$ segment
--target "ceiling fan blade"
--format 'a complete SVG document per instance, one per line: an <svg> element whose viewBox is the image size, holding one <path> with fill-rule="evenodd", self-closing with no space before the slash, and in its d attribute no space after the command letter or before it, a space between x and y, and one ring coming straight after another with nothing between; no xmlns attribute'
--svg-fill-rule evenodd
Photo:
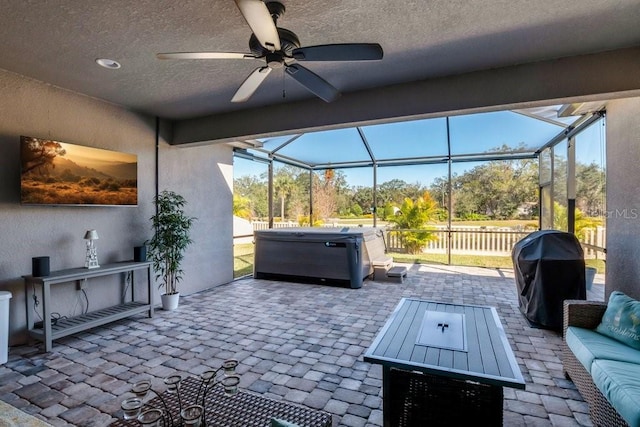
<svg viewBox="0 0 640 427"><path fill-rule="evenodd" d="M293 50L292 55L296 60L317 61L351 61L374 60L379 60L383 58L383 51L381 46L376 43L353 43L351 44L335 44L312 46L298 48Z"/></svg>
<svg viewBox="0 0 640 427"><path fill-rule="evenodd" d="M266 5L262 0L235 0L237 6L254 34L263 47L271 51L281 51L280 40L276 26Z"/></svg>
<svg viewBox="0 0 640 427"><path fill-rule="evenodd" d="M260 67L255 70L249 75L236 92L231 101L232 102L243 102L249 99L268 75L269 75L272 69L266 66L264 67Z"/></svg>
<svg viewBox="0 0 640 427"><path fill-rule="evenodd" d="M327 102L331 102L334 101L340 97L340 92L328 82L306 68L299 65L291 65L286 68L286 72L297 81L317 96Z"/></svg>
<svg viewBox="0 0 640 427"><path fill-rule="evenodd" d="M257 59L254 55L246 53L224 52L171 52L167 53L159 53L155 56L159 59Z"/></svg>

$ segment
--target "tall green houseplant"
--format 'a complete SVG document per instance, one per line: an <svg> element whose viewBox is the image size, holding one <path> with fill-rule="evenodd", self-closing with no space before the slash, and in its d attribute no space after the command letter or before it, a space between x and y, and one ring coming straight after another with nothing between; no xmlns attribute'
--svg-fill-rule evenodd
<svg viewBox="0 0 640 427"><path fill-rule="evenodd" d="M162 279L158 289L164 288L166 295L178 294L177 285L182 278L181 264L186 249L192 242L190 235L190 230L196 218L187 216L183 209L187 201L180 195L172 191L164 190L153 199L156 207L156 214L151 217L152 226L155 233L149 244L149 250L156 275L156 279Z"/></svg>

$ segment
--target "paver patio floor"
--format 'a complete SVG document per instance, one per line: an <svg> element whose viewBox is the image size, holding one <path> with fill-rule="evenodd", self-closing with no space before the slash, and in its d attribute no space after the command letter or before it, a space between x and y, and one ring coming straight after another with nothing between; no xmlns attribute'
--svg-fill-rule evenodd
<svg viewBox="0 0 640 427"><path fill-rule="evenodd" d="M8 362L0 367L0 399L54 425L103 426L122 416L119 405L133 383L142 379L153 379L154 389L163 390L162 378L172 374L197 375L229 358L240 360L241 388L333 413L334 426L382 426L382 368L363 361L363 354L402 297L414 297L447 302L495 306L526 381L526 390L504 389L504 426L555 426L590 425L587 407L572 383L564 378L560 357L561 336L556 332L529 327L518 308L513 272L509 269L492 269L410 264L408 278L401 284L366 281L361 289L287 282L244 279L181 298L179 309L173 312L158 310L152 319L138 316L55 341L52 353L42 353L41 345L12 347ZM597 283L588 298L602 300L602 285Z"/></svg>

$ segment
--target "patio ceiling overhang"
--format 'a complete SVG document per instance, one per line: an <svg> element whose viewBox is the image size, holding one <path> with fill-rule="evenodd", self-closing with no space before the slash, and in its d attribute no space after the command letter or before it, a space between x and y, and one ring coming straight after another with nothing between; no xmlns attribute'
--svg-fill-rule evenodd
<svg viewBox="0 0 640 427"><path fill-rule="evenodd" d="M544 149L553 145L600 117L605 108L606 102L556 105L515 110L480 113L401 121L397 122L293 134L261 139L246 140L233 143L235 155L247 159L266 162L276 161L311 170L420 165L501 160L536 159Z"/></svg>

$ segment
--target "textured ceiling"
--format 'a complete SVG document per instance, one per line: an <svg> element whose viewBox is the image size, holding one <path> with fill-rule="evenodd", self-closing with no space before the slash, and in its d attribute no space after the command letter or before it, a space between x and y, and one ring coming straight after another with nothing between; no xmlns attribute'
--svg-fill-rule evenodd
<svg viewBox="0 0 640 427"><path fill-rule="evenodd" d="M280 69L274 71L247 103L231 104L230 99L248 74L261 63L239 60L202 60L160 61L155 58L155 53L173 51L248 51L249 28L232 0L134 0L77 1L8 0L3 2L0 18L0 68L146 113L170 119L184 119L314 97ZM636 0L446 0L391 1L387 0L284 0L287 11L277 24L296 33L303 46L332 43L375 42L382 44L385 59L376 62L306 63L307 67L323 77L344 93L365 89L510 65L640 45L640 2ZM122 63L120 70L109 70L98 67L93 60L107 57Z"/></svg>

